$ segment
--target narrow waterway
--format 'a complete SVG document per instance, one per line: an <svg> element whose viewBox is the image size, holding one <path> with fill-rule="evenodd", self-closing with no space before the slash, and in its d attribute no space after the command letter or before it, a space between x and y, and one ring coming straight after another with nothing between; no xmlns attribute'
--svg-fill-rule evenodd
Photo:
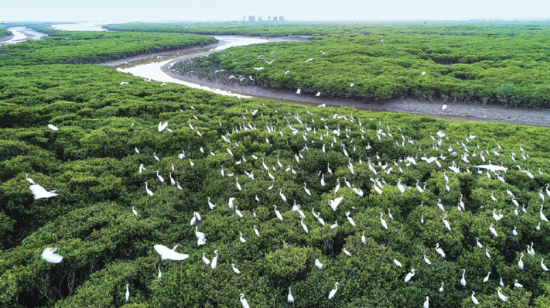
<svg viewBox="0 0 550 308"><path fill-rule="evenodd" d="M22 26L24 27L13 27L7 28L7 30L12 32L13 37L11 39L3 41L0 41L0 45L16 44L17 43L23 42L29 40L39 40L43 37L47 36L47 34L39 32L29 28Z"/></svg>

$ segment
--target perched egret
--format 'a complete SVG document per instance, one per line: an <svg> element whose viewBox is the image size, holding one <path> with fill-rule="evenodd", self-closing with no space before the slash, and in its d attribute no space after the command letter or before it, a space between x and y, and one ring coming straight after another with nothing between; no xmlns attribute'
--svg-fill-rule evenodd
<svg viewBox="0 0 550 308"><path fill-rule="evenodd" d="M291 287L289 287L289 292L287 298L287 302L290 303L294 303L294 298L291 293Z"/></svg>
<svg viewBox="0 0 550 308"><path fill-rule="evenodd" d="M154 196L154 193L150 190L148 188L148 183L146 182L145 181L146 191L149 196Z"/></svg>
<svg viewBox="0 0 550 308"><path fill-rule="evenodd" d="M337 288L339 284L337 281L335 284L335 289L331 290L331 292L329 294L328 299L330 299L334 298L335 295L338 289L339 288Z"/></svg>
<svg viewBox="0 0 550 308"><path fill-rule="evenodd" d="M489 275L490 277L491 272L488 272L487 276L485 278L484 276L483 283L486 283L489 279Z"/></svg>
<svg viewBox="0 0 550 308"><path fill-rule="evenodd" d="M236 274L240 274L240 270L236 268L234 264L232 263L231 265L233 270Z"/></svg>
<svg viewBox="0 0 550 308"><path fill-rule="evenodd" d="M479 303L480 302L476 299L475 295L475 291L472 291L472 293L471 297L472 301L474 304L474 305L478 305Z"/></svg>
<svg viewBox="0 0 550 308"><path fill-rule="evenodd" d="M317 258L315 261L315 266L319 268L320 269L322 269L323 265Z"/></svg>
<svg viewBox="0 0 550 308"><path fill-rule="evenodd" d="M55 252L59 249L57 248L51 248L49 247L44 249L41 255L41 258L46 261L50 263L56 263L56 264L61 262L63 258L64 257L56 253Z"/></svg>
<svg viewBox="0 0 550 308"><path fill-rule="evenodd" d="M211 266L211 268L214 269L218 268L217 267L218 251L219 250L215 250L215 252L213 252L217 255L212 259Z"/></svg>
<svg viewBox="0 0 550 308"><path fill-rule="evenodd" d="M207 265L210 265L210 261L209 259L205 257L205 253L203 253L203 257L202 258L203 262Z"/></svg>
<svg viewBox="0 0 550 308"><path fill-rule="evenodd" d="M466 286L465 273L465 269L463 269L463 273L462 277L460 281L461 285L464 287Z"/></svg>
<svg viewBox="0 0 550 308"><path fill-rule="evenodd" d="M242 292L239 296L240 296L240 300L242 304L243 308L250 308L250 307L247 301L244 297L245 296Z"/></svg>
<svg viewBox="0 0 550 308"><path fill-rule="evenodd" d="M498 296L502 301L506 302L508 299L508 297L507 297L501 293L501 289L503 288L498 288L497 294L498 292Z"/></svg>
<svg viewBox="0 0 550 308"><path fill-rule="evenodd" d="M126 290L125 297L127 303L129 300L130 293L129 292L129 284L127 284L126 286Z"/></svg>
<svg viewBox="0 0 550 308"><path fill-rule="evenodd" d="M388 228L386 221L381 217L383 217L383 213L380 213L380 219L382 226L384 229L388 229Z"/></svg>
<svg viewBox="0 0 550 308"><path fill-rule="evenodd" d="M405 283L408 283L412 278L415 274L415 269L411 269L411 272L407 274L404 280Z"/></svg>

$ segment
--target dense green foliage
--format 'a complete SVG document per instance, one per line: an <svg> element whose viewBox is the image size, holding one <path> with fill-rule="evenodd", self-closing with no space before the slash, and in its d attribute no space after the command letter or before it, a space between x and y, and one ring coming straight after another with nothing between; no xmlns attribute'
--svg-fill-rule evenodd
<svg viewBox="0 0 550 308"><path fill-rule="evenodd" d="M496 30L488 28L475 31L470 35L454 35L424 34L414 31L385 33L381 31L368 35L357 34L351 35L340 34L328 35L315 41L260 44L233 48L196 60L181 62L174 67L185 73L192 71L202 78L217 79L227 83L238 83L293 90L301 89L302 94L318 95L331 98L352 97L369 101L374 100L409 97L424 99L442 98L447 101L503 104L511 107L550 108L550 49L550 28L541 25L537 30L511 26ZM226 72L214 73L222 69ZM455 33L461 28L456 26Z"/></svg>
<svg viewBox="0 0 550 308"><path fill-rule="evenodd" d="M11 34L11 32L1 26L0 27L0 37L3 36Z"/></svg>
<svg viewBox="0 0 550 308"><path fill-rule="evenodd" d="M96 63L119 59L146 53L166 51L195 46L201 46L217 41L213 38L187 34L167 34L133 33L87 32L62 32L54 30L48 31L49 36L39 41L31 41L0 47L0 66L13 65L58 64L75 64ZM36 28L40 30L46 29Z"/></svg>
<svg viewBox="0 0 550 308"><path fill-rule="evenodd" d="M481 307L546 307L550 293L549 274L541 270L539 258L548 256L549 224L544 222L538 232L540 205L538 190L550 181L550 129L487 123L455 123L404 114L376 113L343 108L317 108L308 115L305 107L224 97L176 85L165 86L98 66L49 65L0 67L0 263L0 302L3 307L44 306L67 307L119 307L124 305L125 284L130 284L130 303L136 307L240 307L238 294L242 292L252 307L285 307L288 287L292 287L296 307L420 307L426 296L430 296L432 307L471 307L471 291L475 291ZM487 159L510 168L502 175L507 183L477 172L473 165L482 164L480 149L498 149L500 156L484 153ZM153 249L154 244L179 245L177 250L191 255L184 261L162 261ZM34 201L25 174L48 190L57 189L58 197ZM64 258L60 264L50 264L39 258L45 247L57 247ZM197 230L206 233L207 244L197 247L195 228L188 224L195 211L203 216ZM524 256L525 270L518 270L519 254L533 241L537 257ZM302 207L309 233L303 231L298 213L290 212L294 199ZM509 189L528 212L515 216ZM211 259L219 249L218 269L212 269L202 262L202 254ZM439 166L421 161L420 156L448 156ZM500 276L506 285L501 291L509 297L507 304L500 301L496 293ZM448 134L436 151L432 137L440 129ZM327 201L343 195L344 199L335 212L330 208ZM227 206L229 197L234 197L242 218ZM344 178L366 194L362 198L344 184ZM376 193L371 178L384 182L382 195ZM409 284L402 281L412 267L418 271ZM157 130L158 121L168 122L173 132ZM334 300L326 299L335 282L340 284ZM446 253L446 259L438 256L433 248L438 242ZM328 224L323 227L311 213L314 208ZM465 151L457 139L469 150L469 164L459 158ZM417 179L427 183L422 194L414 187ZM401 194L395 184L399 181L412 188ZM497 222L492 217L493 209L502 210L503 218ZM467 288L459 285L463 267L466 271ZM446 230L441 216L445 213L453 231ZM262 158L276 180L271 180L262 166ZM169 171L182 189L169 185ZM155 196L148 197L143 183L147 181ZM492 222L500 235L495 238L488 230ZM456 209L462 193L466 211ZM514 165L533 171L533 180ZM356 226L350 224L343 213L350 211ZM416 157L417 166L401 160L406 157ZM381 228L380 212L388 223L388 230ZM448 169L455 162L462 172L456 174ZM282 213L283 222L276 218L273 205ZM515 279L524 285L524 289L512 287ZM59 131L48 130L46 124L58 125ZM167 180L164 184L157 179L157 170ZM233 177L221 177L221 166ZM316 258L324 264L322 270L314 266ZM232 271L231 262L242 272L239 276ZM439 198L446 209L444 213L436 205ZM423 253L432 261L431 267L424 263ZM481 282L490 270L492 274L488 283ZM333 192L338 179L342 185L338 193ZM254 181L244 175L244 171L254 173ZM394 257L402 263L404 268L395 267ZM279 195L280 190L289 198L285 203ZM217 206L210 211L207 197ZM468 143L463 137L472 135L477 137ZM521 158L520 145L526 152L526 160ZM451 146L457 153L456 157L446 150ZM518 152L515 163L509 151ZM327 186L320 185L322 171ZM142 174L137 171L140 164L146 167ZM444 281L445 292L436 291ZM238 241L241 231L247 243ZM163 274L161 281L157 277L159 266ZM183 149L187 158L177 159ZM304 181L312 195L305 194ZM485 248L476 247L476 237ZM276 128L270 135L266 125ZM345 145L349 158L344 154L341 142ZM337 219L339 227L329 228ZM249 123L257 129L244 129ZM303 125L294 117L298 112ZM332 132L341 128L340 137ZM351 160L354 174L347 167ZM515 226L519 235L510 234ZM413 143L402 142L401 135ZM237 177L242 190L235 187ZM289 125L300 133L292 134ZM139 215L132 215L132 205ZM387 218L390 209L394 219ZM497 201L491 201L492 191Z"/></svg>

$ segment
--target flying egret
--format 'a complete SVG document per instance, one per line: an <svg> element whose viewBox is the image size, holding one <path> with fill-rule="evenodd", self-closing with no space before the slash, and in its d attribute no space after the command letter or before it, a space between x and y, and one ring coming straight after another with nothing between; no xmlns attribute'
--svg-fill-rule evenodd
<svg viewBox="0 0 550 308"><path fill-rule="evenodd" d="M335 289L331 290L331 292L329 294L328 299L330 299L334 298L335 295L338 289L339 288L337 288L339 284L337 281L335 284Z"/></svg>
<svg viewBox="0 0 550 308"><path fill-rule="evenodd" d="M49 124L46 126L52 130L57 131L59 130L58 127L55 126L51 124Z"/></svg>
<svg viewBox="0 0 550 308"><path fill-rule="evenodd" d="M46 261L50 263L56 263L56 264L61 262L63 258L64 257L56 253L55 252L59 249L57 248L51 248L49 247L44 249L41 255L41 258Z"/></svg>
<svg viewBox="0 0 550 308"><path fill-rule="evenodd" d="M183 260L189 257L189 255L176 252L176 251L172 250L167 247L166 246L157 244L158 245L154 245L154 250L160 255L162 260L168 259L171 260Z"/></svg>
<svg viewBox="0 0 550 308"><path fill-rule="evenodd" d="M49 191L51 192L46 191L43 187L38 184L34 184L36 185L31 185L29 188L33 194L34 196L34 200L36 200L44 198L49 198L54 197L59 195L55 193L58 190Z"/></svg>

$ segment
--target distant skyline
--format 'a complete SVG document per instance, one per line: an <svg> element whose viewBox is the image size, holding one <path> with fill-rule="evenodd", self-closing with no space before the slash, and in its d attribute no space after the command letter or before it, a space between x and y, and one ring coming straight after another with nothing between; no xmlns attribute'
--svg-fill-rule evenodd
<svg viewBox="0 0 550 308"><path fill-rule="evenodd" d="M280 0L269 3L255 0L238 0L228 1L214 0L193 2L178 0L151 1L135 0L98 0L94 1L56 0L30 0L22 2L11 1L3 4L0 13L0 21L53 21L61 22L74 21L102 21L110 23L138 21L146 22L161 21L241 21L244 16L253 15L257 18L261 15L266 21L269 16L284 16L286 21L344 21L348 20L359 21L409 20L451 20L538 19L550 19L550 3L546 0L390 0L381 1L377 0L342 0L338 1L326 0L309 1L291 0Z"/></svg>

